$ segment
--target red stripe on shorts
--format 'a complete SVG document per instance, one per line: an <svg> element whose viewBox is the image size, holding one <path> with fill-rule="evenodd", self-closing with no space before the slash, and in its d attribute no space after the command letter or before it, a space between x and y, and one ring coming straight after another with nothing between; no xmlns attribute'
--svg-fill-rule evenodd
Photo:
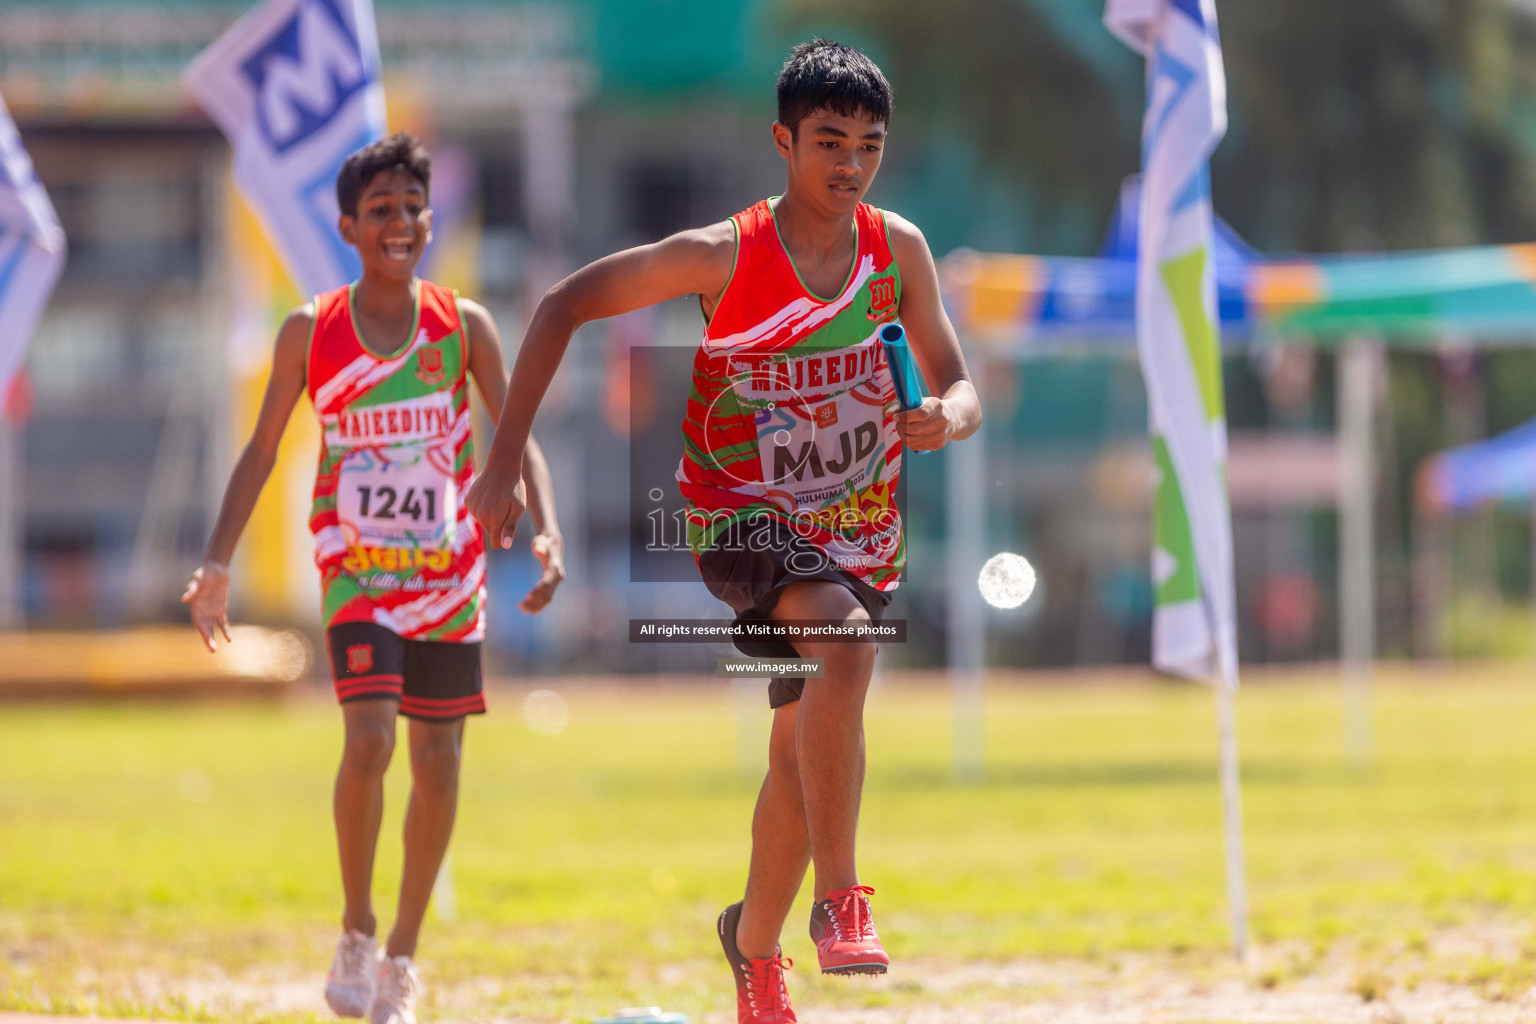
<svg viewBox="0 0 1536 1024"><path fill-rule="evenodd" d="M399 676L378 676L360 680L347 680L336 684L335 691L338 698L343 700L357 696L382 694L397 698L401 695L402 682Z"/></svg>
<svg viewBox="0 0 1536 1024"><path fill-rule="evenodd" d="M484 694L476 694L465 697L448 699L405 696L401 703L401 711L410 714L417 714L427 717L457 717L464 714L485 711Z"/></svg>
<svg viewBox="0 0 1536 1024"><path fill-rule="evenodd" d="M398 701L400 691L383 688L361 690L337 695L337 700L343 703L357 700L379 698L385 698Z"/></svg>

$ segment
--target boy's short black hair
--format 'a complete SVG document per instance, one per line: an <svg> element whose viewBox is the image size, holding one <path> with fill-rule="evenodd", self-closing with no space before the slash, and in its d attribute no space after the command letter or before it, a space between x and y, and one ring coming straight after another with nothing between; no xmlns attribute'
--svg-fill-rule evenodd
<svg viewBox="0 0 1536 1024"><path fill-rule="evenodd" d="M818 110L827 110L842 116L855 116L861 112L888 126L892 110L892 89L880 69L866 54L854 48L821 37L796 45L777 79L778 121L795 133L804 118Z"/></svg>
<svg viewBox="0 0 1536 1024"><path fill-rule="evenodd" d="M361 194L377 174L394 170L402 170L416 179L430 197L431 158L419 140L409 132L397 132L357 150L347 157L336 178L336 190L339 212L356 217Z"/></svg>

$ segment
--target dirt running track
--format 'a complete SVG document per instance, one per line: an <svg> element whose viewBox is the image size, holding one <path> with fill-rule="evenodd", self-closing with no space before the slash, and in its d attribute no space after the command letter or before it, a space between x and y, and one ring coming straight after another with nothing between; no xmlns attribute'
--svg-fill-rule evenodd
<svg viewBox="0 0 1536 1024"><path fill-rule="evenodd" d="M1357 959L1336 952L1298 973L1293 962L1268 957L1245 969L1225 960L1181 960L1164 955L1128 955L1092 960L1030 960L960 967L897 965L887 979L854 983L871 997L890 996L892 1005L854 1008L843 999L822 1000L816 992L791 990L805 1024L1536 1024L1536 993L1509 984L1493 987L1473 981L1435 980L1444 961L1424 971L1400 960L1382 970L1362 969ZM278 977L265 973L244 978L204 979L184 984L163 977L157 986L162 992L179 991L188 1000L232 1021L285 1012L330 1017L320 997L318 977ZM436 1024L554 1024L550 1019L487 1013L487 1006L506 1005L506 979L482 978L429 990L422 1018ZM0 1024L102 1024L101 1019L0 1013ZM692 1016L692 1024L734 1024L734 1014L722 1011ZM567 1024L587 1024L601 1007L571 1020Z"/></svg>

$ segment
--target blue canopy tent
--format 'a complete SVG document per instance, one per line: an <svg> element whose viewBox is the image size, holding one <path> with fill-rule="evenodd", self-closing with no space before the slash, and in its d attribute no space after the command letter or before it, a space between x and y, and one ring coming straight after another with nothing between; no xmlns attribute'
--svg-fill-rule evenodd
<svg viewBox="0 0 1536 1024"><path fill-rule="evenodd" d="M1320 256L1265 256L1252 249L1218 218L1214 227L1218 301L1223 338L1231 340L1260 337L1332 344L1370 335L1388 346L1434 344L1449 334L1477 338L1481 343L1528 344L1536 337L1536 245L1483 246L1448 250ZM971 344L992 350L1025 353L1070 345L1128 346L1134 344L1136 183L1126 185L1100 255L1092 258L954 252L943 261L945 300L959 332Z"/></svg>
<svg viewBox="0 0 1536 1024"><path fill-rule="evenodd" d="M1421 467L1417 482L1417 497L1427 511L1439 514L1462 513L1501 503L1517 503L1528 506L1536 497L1536 418L1492 438L1448 450L1431 457Z"/></svg>
<svg viewBox="0 0 1536 1024"><path fill-rule="evenodd" d="M1448 570L1453 550L1451 529L1455 519L1502 508L1521 511L1530 519L1532 540L1529 572L1532 613L1536 616L1536 418L1496 436L1439 452L1422 462L1414 480L1414 579L1452 581L1455 575ZM1473 565L1482 565L1480 589L1489 594L1497 593L1497 584L1491 572L1492 559L1473 559ZM1450 595L1439 585L1432 586L1426 611L1450 607ZM1420 612L1427 622L1452 623L1450 636L1456 636L1458 618ZM1483 543L1491 543L1491 534L1483 534ZM1425 600L1416 594L1415 605Z"/></svg>

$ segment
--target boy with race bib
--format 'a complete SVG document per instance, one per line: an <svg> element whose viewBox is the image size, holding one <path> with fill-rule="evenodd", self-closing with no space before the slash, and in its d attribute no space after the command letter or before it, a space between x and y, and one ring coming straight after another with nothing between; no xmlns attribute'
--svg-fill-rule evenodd
<svg viewBox="0 0 1536 1024"><path fill-rule="evenodd" d="M789 171L786 191L722 222L600 259L549 290L528 327L487 464L466 502L496 543L507 545L526 501L520 472L535 411L577 326L684 295L698 295L706 326L695 360L677 479L688 504L689 540L705 583L744 623L798 621L854 626L880 617L905 565L904 533L895 495L903 448L931 451L975 432L982 414L955 335L941 304L936 266L921 232L906 220L860 202L879 166L891 110L891 89L875 63L853 48L819 39L796 47L779 78L774 142ZM726 908L718 920L719 938L736 980L738 1024L788 1024L797 1020L788 998L778 937L809 865L815 869L810 929L824 974L884 973L888 965L855 864L855 835L864 768L862 713L875 653L868 643L736 641L750 655L823 659L826 677L772 679L769 769L757 802L745 899ZM879 339L881 328L900 319L934 395L915 409L900 412Z"/></svg>
<svg viewBox="0 0 1536 1024"><path fill-rule="evenodd" d="M469 378L494 417L505 404L506 378L497 330L486 309L414 274L431 234L430 157L413 137L400 132L350 155L337 177L340 234L360 253L361 278L290 313L277 334L272 371L252 438L235 465L204 561L182 596L210 652L218 629L228 641L229 560L271 469L283 430L301 393L307 393L320 422L322 439L311 515L329 651L345 727L345 746L333 798L344 895L343 927L324 994L340 1016L368 1016L373 1024L413 1024L419 981L413 962L421 922L452 832L465 716L485 712L479 648L485 632L485 549L479 526L466 511L464 496L473 478ZM397 917L384 949L378 949L370 889L383 802L383 778L395 746L397 714L407 717L413 783L404 830L405 854ZM547 605L565 572L547 465L531 439L518 473L528 488L543 576L518 607L532 615Z"/></svg>

